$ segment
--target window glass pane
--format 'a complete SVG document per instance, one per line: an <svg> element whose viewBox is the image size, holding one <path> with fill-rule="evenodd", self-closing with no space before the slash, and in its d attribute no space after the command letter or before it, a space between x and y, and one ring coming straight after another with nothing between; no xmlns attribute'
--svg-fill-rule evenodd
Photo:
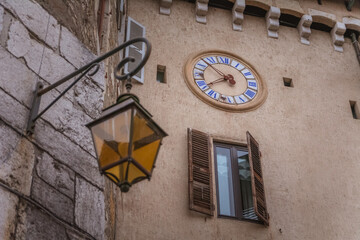
<svg viewBox="0 0 360 240"><path fill-rule="evenodd" d="M258 220L257 216L254 211L253 199L252 194L251 179L250 164L249 166L248 152L246 151L237 151L237 155L238 159L237 159L239 174L241 193L243 214L243 218L248 219Z"/></svg>
<svg viewBox="0 0 360 240"><path fill-rule="evenodd" d="M220 215L235 216L234 198L233 191L232 172L231 168L231 164L230 149L220 147L216 147L217 172L217 176L219 196L218 198L219 204L219 209Z"/></svg>

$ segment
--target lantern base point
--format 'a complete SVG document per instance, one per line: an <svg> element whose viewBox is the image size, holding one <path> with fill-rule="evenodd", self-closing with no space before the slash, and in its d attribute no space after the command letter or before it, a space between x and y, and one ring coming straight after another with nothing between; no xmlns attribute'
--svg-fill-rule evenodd
<svg viewBox="0 0 360 240"><path fill-rule="evenodd" d="M129 183L125 182L126 183L123 183L119 185L121 192L128 192L131 186Z"/></svg>

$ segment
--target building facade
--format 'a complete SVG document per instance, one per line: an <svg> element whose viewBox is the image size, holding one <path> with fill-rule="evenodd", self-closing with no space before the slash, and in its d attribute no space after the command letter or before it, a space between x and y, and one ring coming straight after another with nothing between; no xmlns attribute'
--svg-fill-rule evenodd
<svg viewBox="0 0 360 240"><path fill-rule="evenodd" d="M69 1L64 5L50 1L21 1L0 0L1 100L0 125L1 136L0 197L1 202L0 239L289 239L359 239L360 209L359 198L360 114L360 71L356 48L360 30L360 1L268 0L211 0L183 1L179 0ZM89 131L84 125L97 117L102 109L114 103L119 94L125 92L125 86L116 81L113 74L114 66L125 53L105 61L96 75L80 82L38 120L33 136L28 136L25 132L32 90L37 80L50 84L128 39L132 33L145 37L152 43L152 51L139 82L134 79L132 91L157 122L169 135L163 140L151 181L144 181L132 186L129 192L123 193L112 183L99 174ZM59 87L48 96L43 97L49 103L65 87Z"/></svg>

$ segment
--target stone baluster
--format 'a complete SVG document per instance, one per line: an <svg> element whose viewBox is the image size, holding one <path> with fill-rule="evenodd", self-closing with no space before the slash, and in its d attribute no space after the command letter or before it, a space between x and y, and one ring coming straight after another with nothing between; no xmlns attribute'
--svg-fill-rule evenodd
<svg viewBox="0 0 360 240"><path fill-rule="evenodd" d="M232 12L233 22L233 30L238 31L242 31L242 23L244 19L244 15L243 14L245 7L245 0L236 0L233 6Z"/></svg>
<svg viewBox="0 0 360 240"><path fill-rule="evenodd" d="M170 15L171 11L172 0L160 0L160 14L169 15Z"/></svg>
<svg viewBox="0 0 360 240"><path fill-rule="evenodd" d="M344 34L346 30L346 27L344 23L340 22L336 22L336 23L331 31L331 35L334 48L336 51L343 52L343 47L342 47L344 43Z"/></svg>
<svg viewBox="0 0 360 240"><path fill-rule="evenodd" d="M311 30L310 27L312 23L312 16L308 15L303 15L297 27L298 31L300 35L300 40L302 44L304 44L309 45L310 43L309 38L311 34Z"/></svg>
<svg viewBox="0 0 360 240"><path fill-rule="evenodd" d="M266 23L268 32L268 36L272 38L278 38L279 21L280 15L281 15L280 8L278 8L273 6L272 5L266 15Z"/></svg>
<svg viewBox="0 0 360 240"><path fill-rule="evenodd" d="M196 21L200 23L206 24L206 17L208 10L208 4L209 0L196 0Z"/></svg>

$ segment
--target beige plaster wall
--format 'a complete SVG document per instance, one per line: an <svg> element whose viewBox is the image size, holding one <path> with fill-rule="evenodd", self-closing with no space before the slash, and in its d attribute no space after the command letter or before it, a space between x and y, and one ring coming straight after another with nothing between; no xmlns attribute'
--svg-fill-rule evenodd
<svg viewBox="0 0 360 240"><path fill-rule="evenodd" d="M206 26L195 22L195 4L174 0L170 16L160 15L158 0L129 1L129 16L146 26L146 36L152 44L153 50L145 69L145 85L135 84L132 92L139 96L143 105L154 115L154 119L170 136L164 139L152 180L134 185L127 194L118 194L116 239L274 239L294 240L298 239L355 240L360 238L360 190L359 186L360 176L360 120L353 119L348 100L360 101L360 69L351 42L346 38L343 53L334 51L329 33L313 30L310 38L311 44L307 46L300 43L297 29L280 26L279 39L268 38L264 19L245 15L242 32L232 31L231 12L210 7ZM205 217L188 210L188 180L187 131L188 127L246 143L246 131L250 131L260 144L267 201L270 223L269 227L243 221ZM199 100L188 88L184 80L182 69L189 55L208 49L216 49L234 52L254 67L268 86L268 97L264 104L256 110L244 113L230 113L216 109ZM156 64L166 65L168 83L164 84L156 82ZM294 88L283 87L283 77L293 78Z"/></svg>

